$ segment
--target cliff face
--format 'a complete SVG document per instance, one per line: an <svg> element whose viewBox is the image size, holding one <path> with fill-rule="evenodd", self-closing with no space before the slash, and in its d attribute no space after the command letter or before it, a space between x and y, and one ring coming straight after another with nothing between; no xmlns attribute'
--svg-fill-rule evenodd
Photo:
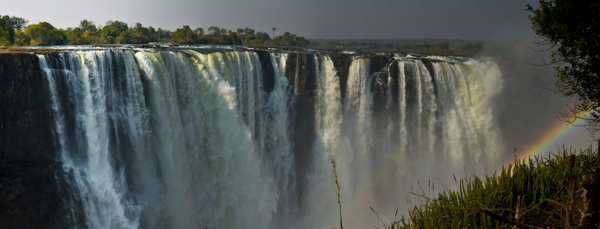
<svg viewBox="0 0 600 229"><path fill-rule="evenodd" d="M59 177L60 165L56 158L52 135L50 131L50 117L45 83L40 70L37 55L22 53L6 53L0 55L0 106L2 110L0 114L0 224L2 228L50 228L57 227L60 220L60 199L58 193L58 181L55 177Z"/></svg>
<svg viewBox="0 0 600 229"><path fill-rule="evenodd" d="M289 54L286 65L287 66L285 74L291 86L295 88L297 96L293 106L295 116L293 119L294 137L294 155L297 166L295 167L297 176L297 184L303 184L307 182L306 175L308 167L299 165L308 165L312 159L307 152L311 151L316 135L315 122L316 124L316 103L317 77L315 73L315 64L313 54L301 53ZM308 190L299 190L299 198L303 198L303 194Z"/></svg>

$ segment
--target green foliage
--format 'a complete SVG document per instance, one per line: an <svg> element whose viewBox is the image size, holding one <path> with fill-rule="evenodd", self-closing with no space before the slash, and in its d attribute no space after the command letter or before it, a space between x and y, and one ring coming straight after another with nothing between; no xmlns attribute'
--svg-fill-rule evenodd
<svg viewBox="0 0 600 229"><path fill-rule="evenodd" d="M78 28L83 32L91 32L95 33L99 30L98 29L95 24L91 21L85 19L81 21L80 20L80 25Z"/></svg>
<svg viewBox="0 0 600 229"><path fill-rule="evenodd" d="M5 16L0 18L0 46L9 46L13 44L14 42L15 31L14 30L10 23L10 18L7 16Z"/></svg>
<svg viewBox="0 0 600 229"><path fill-rule="evenodd" d="M209 34L212 35L215 37L219 37L227 32L224 28L222 29L216 26L210 26L207 31L211 33Z"/></svg>
<svg viewBox="0 0 600 229"><path fill-rule="evenodd" d="M192 31L188 25L184 25L182 28L178 28L175 32L172 33L172 36L173 42L177 43L188 44L193 44L198 43L198 35L193 31Z"/></svg>
<svg viewBox="0 0 600 229"><path fill-rule="evenodd" d="M249 44L255 40L256 40L256 36L253 34L247 34L249 35L245 35L244 38L243 43L245 44Z"/></svg>
<svg viewBox="0 0 600 229"><path fill-rule="evenodd" d="M174 43L189 44L212 44L235 45L269 45L292 46L306 46L311 43L303 37L299 37L294 34L287 32L280 36L273 39L265 32L257 32L250 28L238 28L235 32L227 29L214 26L207 28L208 34L204 34L204 30L202 28L198 28L192 31L189 26L186 25L173 32L171 41Z"/></svg>
<svg viewBox="0 0 600 229"><path fill-rule="evenodd" d="M310 41L301 36L296 38L296 45L299 46L308 46L310 43Z"/></svg>
<svg viewBox="0 0 600 229"><path fill-rule="evenodd" d="M16 30L22 30L26 27L29 22L29 21L19 17L14 17L4 16L8 21L9 24Z"/></svg>
<svg viewBox="0 0 600 229"><path fill-rule="evenodd" d="M130 28L125 22L108 20L105 26L101 27L86 19L80 21L79 26L75 28L70 27L65 30L54 28L51 24L44 22L28 26L24 31L12 30L11 23L21 26L29 22L21 18L5 16L1 18L4 23L0 23L0 45L9 45L16 44L21 46L32 45L48 45L69 44L73 45L90 44L146 44L150 42L169 42L185 44L192 44L259 45L289 45L306 46L311 43L303 37L299 37L288 32L272 40L266 32L257 32L250 28L238 28L235 32L227 29L214 26L209 27L207 35L202 28L192 29L186 25L173 32L159 28L145 27L139 22Z"/></svg>
<svg viewBox="0 0 600 229"><path fill-rule="evenodd" d="M75 28L67 28L65 31L66 43L73 45L86 44L98 44L107 43L106 39L102 38L102 30L100 29L92 22L84 19L80 23L79 27Z"/></svg>
<svg viewBox="0 0 600 229"><path fill-rule="evenodd" d="M39 22L41 23L29 25L24 32L30 37L32 45L57 45L62 44L65 39L66 41L66 31L62 31L57 29L48 22Z"/></svg>
<svg viewBox="0 0 600 229"><path fill-rule="evenodd" d="M271 39L269 35L267 33L263 32L257 32L255 36L255 41L261 43L262 43Z"/></svg>
<svg viewBox="0 0 600 229"><path fill-rule="evenodd" d="M110 36L109 36L105 38L106 42L109 44L114 44L116 41L114 37Z"/></svg>
<svg viewBox="0 0 600 229"><path fill-rule="evenodd" d="M272 40L278 45L291 46L295 46L296 44L296 36L297 35L286 32L284 34L276 39Z"/></svg>
<svg viewBox="0 0 600 229"><path fill-rule="evenodd" d="M443 42L439 44L438 44L441 51L445 52L449 52L449 50L450 44L447 42Z"/></svg>
<svg viewBox="0 0 600 229"><path fill-rule="evenodd" d="M117 37L123 32L128 30L128 27L126 23L118 21L107 21L107 25L105 25L102 29L102 37L106 38L107 36Z"/></svg>
<svg viewBox="0 0 600 229"><path fill-rule="evenodd" d="M197 28L193 31L198 35L204 35L204 31L203 28Z"/></svg>
<svg viewBox="0 0 600 229"><path fill-rule="evenodd" d="M547 228L563 228L567 226L576 226L580 224L579 220L581 216L578 210L584 210L584 206L587 202L581 189L592 182L592 169L600 158L598 152L590 148L578 152L565 149L555 155L551 155L546 158L539 157L517 160L507 167L503 167L500 173L482 177L474 177L457 181L458 191L446 190L433 199L417 193L416 197L425 198L425 204L411 207L407 216L403 216L400 220L390 224L398 228L504 228L512 225L498 218L508 219L524 225Z"/></svg>
<svg viewBox="0 0 600 229"><path fill-rule="evenodd" d="M30 44L31 38L21 30L15 30L15 37L14 44L18 46L25 46Z"/></svg>
<svg viewBox="0 0 600 229"><path fill-rule="evenodd" d="M474 49L474 46L470 43L465 44L462 48L462 50L466 51L470 51Z"/></svg>
<svg viewBox="0 0 600 229"><path fill-rule="evenodd" d="M582 112L593 111L591 117L587 118L588 122L586 126L591 133L600 131L600 44L600 22L600 2L593 0L570 1L566 0L539 0L540 8L534 9L531 5L527 5L527 10L534 14L529 16L535 34L539 36L535 43L550 48L550 53L551 64L555 64L555 90L567 97L574 97L578 100L571 109L570 114L566 114L566 118L571 119L581 116Z"/></svg>
<svg viewBox="0 0 600 229"><path fill-rule="evenodd" d="M150 41L148 37L143 35L142 33L138 33L131 30L128 30L123 32L115 39L116 43L121 44L146 44Z"/></svg>
<svg viewBox="0 0 600 229"><path fill-rule="evenodd" d="M171 31L167 30L164 30L160 28L159 27L156 31L157 42L158 41L167 41L171 39L172 38L172 34Z"/></svg>
<svg viewBox="0 0 600 229"><path fill-rule="evenodd" d="M69 44L85 44L85 43L82 32L79 28L71 29L73 28L67 28L67 32L65 33Z"/></svg>

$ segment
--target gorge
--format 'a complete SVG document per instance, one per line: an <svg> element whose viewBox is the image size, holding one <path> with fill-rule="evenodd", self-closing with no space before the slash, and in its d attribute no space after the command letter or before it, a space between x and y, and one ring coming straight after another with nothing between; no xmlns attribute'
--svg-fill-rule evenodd
<svg viewBox="0 0 600 229"><path fill-rule="evenodd" d="M344 222L355 227L370 227L376 223L369 207L393 212L396 207L407 209L405 194L428 179L444 175L447 187L451 185L451 174L464 174L467 170L490 171L505 147L494 103L503 86L503 77L496 61L490 58L423 56L414 54L284 49L257 49L241 47L189 47L79 48L48 53L0 55L2 105L9 110L2 119L2 175L0 190L9 190L0 204L10 210L0 218L0 222L11 227L30 226L92 228L333 228L340 222L331 161L336 160Z"/></svg>

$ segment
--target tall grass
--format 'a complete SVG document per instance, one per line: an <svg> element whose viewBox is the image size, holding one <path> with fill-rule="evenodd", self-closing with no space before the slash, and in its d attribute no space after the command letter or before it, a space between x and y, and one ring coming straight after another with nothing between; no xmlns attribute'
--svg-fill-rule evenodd
<svg viewBox="0 0 600 229"><path fill-rule="evenodd" d="M337 188L336 195L337 193L337 198L339 206L340 214L340 228L343 229L342 220L342 211L341 207L340 192L340 186L339 186L337 174L336 169L336 165L335 160L332 160L333 167L333 171L335 176L335 181Z"/></svg>
<svg viewBox="0 0 600 229"><path fill-rule="evenodd" d="M514 163L507 167L503 166L500 172L483 177L472 177L458 180L458 191L445 190L434 199L423 195L415 197L425 199L424 204L411 206L407 214L402 216L400 220L391 222L386 228L558 228L574 228L581 227L586 216L587 191L591 182L599 157L598 151L591 148L583 150L564 149L555 154L551 154L545 157L535 157L521 160L515 159Z"/></svg>

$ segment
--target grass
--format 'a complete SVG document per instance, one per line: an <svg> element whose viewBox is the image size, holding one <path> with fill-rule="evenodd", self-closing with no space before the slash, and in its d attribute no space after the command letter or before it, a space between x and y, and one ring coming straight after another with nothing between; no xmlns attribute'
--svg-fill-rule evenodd
<svg viewBox="0 0 600 229"><path fill-rule="evenodd" d="M335 160L332 160L333 167L333 171L335 176L335 181L337 188L336 195L337 193L337 198L339 206L340 214L340 228L343 229L342 220L342 211L341 207L340 192L340 186L339 186L337 174L336 169L336 165Z"/></svg>
<svg viewBox="0 0 600 229"><path fill-rule="evenodd" d="M431 198L422 194L413 197L424 200L423 204L410 206L408 213L400 218L384 225L383 228L524 228L584 228L587 220L591 220L588 211L588 192L594 176L596 166L600 158L598 152L591 147L580 151L565 149L555 154L551 154L545 157L536 157L520 160L516 159L513 164L502 168L500 172L483 177L473 177L457 180L458 191L445 190L435 198Z"/></svg>

